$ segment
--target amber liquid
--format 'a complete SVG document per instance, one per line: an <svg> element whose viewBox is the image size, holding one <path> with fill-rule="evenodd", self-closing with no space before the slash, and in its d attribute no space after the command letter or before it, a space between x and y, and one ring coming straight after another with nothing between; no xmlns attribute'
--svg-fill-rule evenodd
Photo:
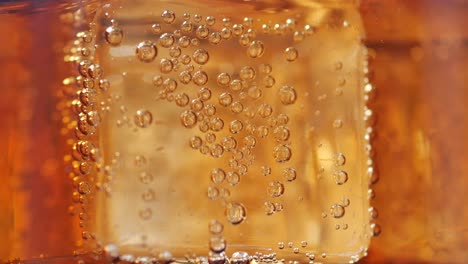
<svg viewBox="0 0 468 264"><path fill-rule="evenodd" d="M467 174L467 142L464 138L467 133L468 121L466 117L468 53L466 20L464 16L468 10L466 1L363 1L361 8L367 35L367 44L374 54L370 64L373 75L372 81L376 87L377 95L372 107L376 113L374 145L376 170L381 180L374 186L376 197L371 203L379 210L378 222L382 227L382 234L372 242L368 262L375 263L389 261L401 263L467 263L468 257L465 248L468 242L468 213L466 209L464 196L468 189Z"/></svg>
<svg viewBox="0 0 468 264"><path fill-rule="evenodd" d="M377 221L383 229L381 235L372 241L368 257L363 261L370 263L465 263L468 257L464 248L467 243L467 215L463 196L466 191L466 118L466 81L467 56L465 15L468 9L463 1L368 1L361 1L361 12L368 46L372 58L369 65L378 92L371 106L376 114L373 139L373 156L375 168L380 178L379 183L372 186L377 196L370 202L380 212ZM2 36L0 60L0 83L3 93L0 101L2 128L0 135L2 183L0 187L0 260L43 258L43 263L75 263L80 259L56 257L72 255L73 251L80 247L81 233L77 217L79 205L72 208L72 193L75 189L69 176L71 170L69 160L64 161L64 156L70 155L72 128L62 133L64 125L60 111L69 108L60 105L63 99L59 82L75 73L75 67L67 68L62 60L65 55L63 47L73 40L76 32L72 23L63 25L63 20L77 15L57 9L53 12L46 12L46 7L36 11L32 5L28 12L0 13L0 32ZM86 263L96 260L87 257ZM10 6L7 10L18 10Z"/></svg>
<svg viewBox="0 0 468 264"><path fill-rule="evenodd" d="M268 9L256 4L232 4L221 9L223 2L190 4L165 3L155 7L152 1L141 1L138 6L126 1L117 5L113 2L97 14L92 32L96 32L93 42L81 44L81 48L97 45L92 55L79 57L81 90L76 103L81 109L76 149L93 144L101 156L95 159L82 151L75 156L77 192L89 202L82 212L89 221L83 220L84 239L119 247L119 253L140 256L159 256L168 251L176 260L187 258L192 261L209 255L234 256L239 252L274 261L284 259L305 262L315 259L325 262L355 261L365 253L370 236L367 191L368 187L366 143L365 102L366 50L360 39L362 26L356 6L350 3L339 5L327 4L311 1L312 7L291 4L286 7L274 4ZM225 179L213 180L212 170L224 170ZM224 228L222 232L213 232L209 225L214 221ZM295 173L290 178L284 176L285 170ZM219 44L215 34L222 34ZM101 121L97 125L90 118ZM235 9L246 10L238 14Z"/></svg>

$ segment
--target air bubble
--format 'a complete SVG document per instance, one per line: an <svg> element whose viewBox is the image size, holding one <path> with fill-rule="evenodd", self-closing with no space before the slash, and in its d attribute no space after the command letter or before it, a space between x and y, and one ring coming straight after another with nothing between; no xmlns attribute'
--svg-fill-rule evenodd
<svg viewBox="0 0 468 264"><path fill-rule="evenodd" d="M174 36L172 34L168 33L165 33L161 35L159 39L159 45L165 48L169 48L174 44L175 40Z"/></svg>
<svg viewBox="0 0 468 264"><path fill-rule="evenodd" d="M83 195L86 195L91 193L91 188L88 182L83 181L78 184L78 192Z"/></svg>
<svg viewBox="0 0 468 264"><path fill-rule="evenodd" d="M231 120L229 131L230 129L230 132L234 134L238 134L243 128L243 123L239 120L233 120L232 122Z"/></svg>
<svg viewBox="0 0 468 264"><path fill-rule="evenodd" d="M228 172L226 178L227 182L232 186L233 186L237 185L240 181L240 175L238 173L234 172Z"/></svg>
<svg viewBox="0 0 468 264"><path fill-rule="evenodd" d="M102 76L103 72L103 71L100 65L98 64L93 64L88 67L88 74L91 78L96 79L100 78Z"/></svg>
<svg viewBox="0 0 468 264"><path fill-rule="evenodd" d="M208 79L208 76L205 71L199 70L193 74L193 81L196 85L201 86L205 85L207 83Z"/></svg>
<svg viewBox="0 0 468 264"><path fill-rule="evenodd" d="M211 178L212 182L216 184L220 184L225 180L226 174L223 169L217 168L216 168L211 171Z"/></svg>
<svg viewBox="0 0 468 264"><path fill-rule="evenodd" d="M263 42L259 41L252 41L249 46L247 50L248 57L255 58L261 57L264 53L264 46Z"/></svg>
<svg viewBox="0 0 468 264"><path fill-rule="evenodd" d="M238 91L242 90L242 89L244 86L243 81L236 79L235 79L231 81L229 85L232 90L234 91Z"/></svg>
<svg viewBox="0 0 468 264"><path fill-rule="evenodd" d="M199 39L195 38L192 38L191 41L190 40L192 46L199 46L200 42Z"/></svg>
<svg viewBox="0 0 468 264"><path fill-rule="evenodd" d="M273 108L268 104L261 104L258 109L258 113L261 117L265 118L271 116L273 112Z"/></svg>
<svg viewBox="0 0 468 264"><path fill-rule="evenodd" d="M150 189L148 190L149 191L143 192L142 196L142 200L145 201L153 201L155 199L156 195L154 191Z"/></svg>
<svg viewBox="0 0 468 264"><path fill-rule="evenodd" d="M201 111L203 109L204 105L203 101L199 99L193 99L190 104L191 111L192 110L196 112Z"/></svg>
<svg viewBox="0 0 468 264"><path fill-rule="evenodd" d="M268 184L267 191L269 196L272 197L278 197L282 195L283 195L284 191L284 185L281 183L277 181L275 182L271 182Z"/></svg>
<svg viewBox="0 0 468 264"><path fill-rule="evenodd" d="M255 100L261 98L262 94L263 94L261 88L260 90L257 86L253 86L248 89L248 96Z"/></svg>
<svg viewBox="0 0 468 264"><path fill-rule="evenodd" d="M274 134L275 139L279 142L283 141L287 141L289 138L290 137L290 133L289 129L285 126L279 126L275 128L273 132Z"/></svg>
<svg viewBox="0 0 468 264"><path fill-rule="evenodd" d="M289 105L294 103L296 101L297 97L297 95L295 90L293 87L286 85L279 89L278 94L282 103L285 105Z"/></svg>
<svg viewBox="0 0 468 264"><path fill-rule="evenodd" d="M173 257L172 253L168 251L163 251L158 254L158 263L161 264L167 264L172 262L174 258Z"/></svg>
<svg viewBox="0 0 468 264"><path fill-rule="evenodd" d="M89 163L87 162L82 162L81 164L80 162L79 169L80 173L85 176L89 174L91 170L91 167Z"/></svg>
<svg viewBox="0 0 468 264"><path fill-rule="evenodd" d="M285 168L282 173L283 178L288 181L290 181L290 182L295 180L297 176L296 170L293 168Z"/></svg>
<svg viewBox="0 0 468 264"><path fill-rule="evenodd" d="M268 75L263 78L263 84L266 88L270 88L274 86L275 82L276 82L273 76L269 75Z"/></svg>
<svg viewBox="0 0 468 264"><path fill-rule="evenodd" d="M243 142L245 146L249 148L253 148L256 144L256 140L254 136L250 135L249 135L245 137L244 136Z"/></svg>
<svg viewBox="0 0 468 264"><path fill-rule="evenodd" d="M234 34L234 35L239 36L244 32L244 28L242 24L235 24L232 26L232 30Z"/></svg>
<svg viewBox="0 0 468 264"><path fill-rule="evenodd" d="M334 128L341 128L343 125L343 121L339 119L335 119L337 120L334 120L333 125Z"/></svg>
<svg viewBox="0 0 468 264"><path fill-rule="evenodd" d="M277 212L281 212L284 208L282 203L280 203L276 202L275 204L274 202L275 207L275 211Z"/></svg>
<svg viewBox="0 0 468 264"><path fill-rule="evenodd" d="M164 22L168 24L172 24L175 20L176 16L175 18L175 14L174 12L169 10L165 10L161 15L162 18Z"/></svg>
<svg viewBox="0 0 468 264"><path fill-rule="evenodd" d="M96 111L91 111L87 113L87 121L89 125L96 127L100 124L101 120L100 114Z"/></svg>
<svg viewBox="0 0 468 264"><path fill-rule="evenodd" d="M188 84L192 80L192 76L190 72L185 70L185 71L180 72L179 75L179 81L184 84Z"/></svg>
<svg viewBox="0 0 468 264"><path fill-rule="evenodd" d="M284 249L285 246L284 242L278 242L278 248L280 249Z"/></svg>
<svg viewBox="0 0 468 264"><path fill-rule="evenodd" d="M348 175L346 171L340 170L342 171L339 171L335 172L334 176L336 184L339 185L341 185L347 182L348 179Z"/></svg>
<svg viewBox="0 0 468 264"><path fill-rule="evenodd" d="M136 54L140 61L148 63L148 62L152 62L156 57L158 52L156 46L153 42L149 41L144 41L142 42L141 42L137 45Z"/></svg>
<svg viewBox="0 0 468 264"><path fill-rule="evenodd" d="M342 153L338 153L336 156L335 165L337 166L341 166L345 165L346 161L346 158L344 154Z"/></svg>
<svg viewBox="0 0 468 264"><path fill-rule="evenodd" d="M226 136L221 140L221 144L223 147L225 151L231 151L235 149L237 145L237 141L231 136Z"/></svg>
<svg viewBox="0 0 468 264"><path fill-rule="evenodd" d="M149 126L152 122L153 118L151 112L150 112L147 110L146 110L140 109L142 110L137 110L135 115L134 118L134 122L138 127L145 128Z"/></svg>
<svg viewBox="0 0 468 264"><path fill-rule="evenodd" d="M211 104L209 104L204 107L204 114L208 116L213 116L216 112L216 107L213 105Z"/></svg>
<svg viewBox="0 0 468 264"><path fill-rule="evenodd" d="M181 113L180 118L182 125L187 128L191 128L196 125L197 121L197 117L195 113L193 111L189 110L185 110L185 111Z"/></svg>
<svg viewBox="0 0 468 264"><path fill-rule="evenodd" d="M161 76L157 75L158 76L154 76L152 80L153 85L157 87L161 86L162 85L164 80L163 79Z"/></svg>
<svg viewBox="0 0 468 264"><path fill-rule="evenodd" d="M199 14L194 14L193 19L196 23L197 23L201 22L202 18L203 17Z"/></svg>
<svg viewBox="0 0 468 264"><path fill-rule="evenodd" d="M109 26L105 31L105 38L107 42L108 43L113 46L117 46L118 45L122 42L123 36L123 32L121 28L117 26Z"/></svg>
<svg viewBox="0 0 468 264"><path fill-rule="evenodd" d="M153 177L151 174L146 172L142 172L140 175L140 181L144 184L148 184L152 182L154 178Z"/></svg>
<svg viewBox="0 0 468 264"><path fill-rule="evenodd" d="M172 64L171 60L163 58L163 59L160 60L160 71L163 73L168 73L172 71L173 67L173 62Z"/></svg>
<svg viewBox="0 0 468 264"><path fill-rule="evenodd" d="M284 52L284 56L287 61L291 62L296 60L298 56L298 51L293 47L287 47Z"/></svg>
<svg viewBox="0 0 468 264"><path fill-rule="evenodd" d="M237 114L242 112L244 108L242 103L238 101L236 101L231 104L231 111L236 114Z"/></svg>
<svg viewBox="0 0 468 264"><path fill-rule="evenodd" d="M221 32L221 37L226 40L230 39L232 35L232 31L228 28L226 27L222 29Z"/></svg>
<svg viewBox="0 0 468 264"><path fill-rule="evenodd" d="M97 96L95 91L87 88L88 89L85 89L81 90L79 97L80 97L80 101L84 106L88 106L93 105L96 103L96 98Z"/></svg>
<svg viewBox="0 0 468 264"><path fill-rule="evenodd" d="M193 29L193 24L189 21L184 21L181 25L181 30L186 33L190 33Z"/></svg>
<svg viewBox="0 0 468 264"><path fill-rule="evenodd" d="M203 65L207 63L209 59L209 54L206 50L202 49L198 49L194 51L192 56L195 63L196 62L198 64Z"/></svg>
<svg viewBox="0 0 468 264"><path fill-rule="evenodd" d="M215 158L218 158L222 156L224 152L224 151L223 147L219 144L214 144L211 148L211 156Z"/></svg>
<svg viewBox="0 0 468 264"><path fill-rule="evenodd" d="M343 206L338 204L334 204L330 209L330 214L335 218L340 218L344 216L345 212L345 210Z"/></svg>
<svg viewBox="0 0 468 264"><path fill-rule="evenodd" d="M296 31L295 33L294 31L293 38L294 42L298 42L302 41L305 37L305 33L302 31Z"/></svg>
<svg viewBox="0 0 468 264"><path fill-rule="evenodd" d="M233 99L232 95L229 93L221 93L219 97L219 104L225 107L227 107L232 104Z"/></svg>
<svg viewBox="0 0 468 264"><path fill-rule="evenodd" d="M190 44L190 38L187 36L183 36L179 38L178 42L180 46L180 47L185 48L187 48ZM187 63L189 62L185 63L185 64L189 64ZM185 56L189 57L188 55ZM183 62L184 64L184 61Z"/></svg>
<svg viewBox="0 0 468 264"><path fill-rule="evenodd" d="M224 126L224 122L221 118L217 117L216 117L212 119L210 125L210 129L212 129L214 131L218 131L222 130Z"/></svg>
<svg viewBox="0 0 468 264"><path fill-rule="evenodd" d="M240 78L243 80L252 80L254 79L256 74L254 69L251 67L249 66L245 66L241 68L240 73Z"/></svg>
<svg viewBox="0 0 468 264"><path fill-rule="evenodd" d="M290 160L292 153L291 149L287 146L285 145L278 145L274 148L273 153L273 155L276 161L280 163L282 163Z"/></svg>
<svg viewBox="0 0 468 264"><path fill-rule="evenodd" d="M219 191L216 187L210 186L207 191L207 195L209 199L213 200L217 199L219 195Z"/></svg>
<svg viewBox="0 0 468 264"><path fill-rule="evenodd" d="M188 105L189 101L189 98L187 94L185 93L180 93L182 94L177 94L175 98L175 101L178 106L183 107L187 105Z"/></svg>
<svg viewBox="0 0 468 264"><path fill-rule="evenodd" d="M264 205L264 210L266 215L273 215L275 212L275 208L273 203L269 202L265 202Z"/></svg>
<svg viewBox="0 0 468 264"><path fill-rule="evenodd" d="M198 98L203 101L206 101L210 99L211 97L211 90L207 88L201 88L198 92Z"/></svg>
<svg viewBox="0 0 468 264"><path fill-rule="evenodd" d="M301 241L301 247L305 248L305 246L306 248L308 244L307 241Z"/></svg>
<svg viewBox="0 0 468 264"><path fill-rule="evenodd" d="M217 236L213 236L215 237L211 237L209 242L210 250L213 252L219 253L224 251L226 247L226 242L224 238Z"/></svg>
<svg viewBox="0 0 468 264"><path fill-rule="evenodd" d="M88 77L88 68L92 65L91 62L87 60L82 60L78 65L78 70L81 76L84 77Z"/></svg>
<svg viewBox="0 0 468 264"><path fill-rule="evenodd" d="M177 83L174 79L168 78L163 81L163 89L168 92L173 92L175 91L177 87Z"/></svg>
<svg viewBox="0 0 468 264"><path fill-rule="evenodd" d="M222 73L220 73L217 77L217 83L221 86L226 86L230 83L231 79L230 75L228 73L224 72Z"/></svg>
<svg viewBox="0 0 468 264"><path fill-rule="evenodd" d="M100 80L99 81L99 87L101 91L105 92L109 89L110 85L109 81L106 79L102 79Z"/></svg>
<svg viewBox="0 0 468 264"><path fill-rule="evenodd" d="M225 214L227 219L231 224L235 225L239 224L245 220L246 218L246 212L245 208L242 204L234 202L233 202L226 204Z"/></svg>
<svg viewBox="0 0 468 264"><path fill-rule="evenodd" d="M266 126L260 126L256 129L256 133L258 137L262 138L266 138L268 136L269 132L269 128Z"/></svg>
<svg viewBox="0 0 468 264"><path fill-rule="evenodd" d="M161 29L161 25L158 23L156 23L152 25L151 30L153 34L158 34L160 33L162 28Z"/></svg>
<svg viewBox="0 0 468 264"><path fill-rule="evenodd" d="M217 235L222 233L224 228L222 223L216 220L211 220L209 223L209 229L210 233Z"/></svg>
<svg viewBox="0 0 468 264"><path fill-rule="evenodd" d="M209 29L208 27L204 25L200 25L196 30L196 32L195 32L197 37L201 39L204 39L208 37L209 33Z"/></svg>
<svg viewBox="0 0 468 264"><path fill-rule="evenodd" d="M218 32L212 32L208 38L209 42L214 45L219 44L220 42L222 37L220 33Z"/></svg>

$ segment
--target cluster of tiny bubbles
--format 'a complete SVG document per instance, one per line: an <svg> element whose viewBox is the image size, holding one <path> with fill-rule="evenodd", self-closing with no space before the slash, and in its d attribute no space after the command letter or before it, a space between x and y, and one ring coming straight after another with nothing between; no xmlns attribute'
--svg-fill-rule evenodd
<svg viewBox="0 0 468 264"><path fill-rule="evenodd" d="M231 224L236 225L242 223L246 218L246 210L244 206L240 203L235 202L231 202L225 205L225 215L227 219Z"/></svg>
<svg viewBox="0 0 468 264"><path fill-rule="evenodd" d="M134 121L135 125L141 128L145 128L152 124L153 118L152 114L150 111L143 109L139 109L141 110L137 110L134 116Z"/></svg>
<svg viewBox="0 0 468 264"><path fill-rule="evenodd" d="M140 61L148 63L153 61L156 57L158 53L158 51L156 45L151 41L143 41L138 44L136 50L136 54L138 58Z"/></svg>
<svg viewBox="0 0 468 264"><path fill-rule="evenodd" d="M334 178L337 185L342 185L348 181L348 175L346 171L342 170L338 171L337 170L334 174Z"/></svg>
<svg viewBox="0 0 468 264"><path fill-rule="evenodd" d="M343 217L345 213L345 207L339 204L335 204L330 207L330 214L335 218L339 218Z"/></svg>

